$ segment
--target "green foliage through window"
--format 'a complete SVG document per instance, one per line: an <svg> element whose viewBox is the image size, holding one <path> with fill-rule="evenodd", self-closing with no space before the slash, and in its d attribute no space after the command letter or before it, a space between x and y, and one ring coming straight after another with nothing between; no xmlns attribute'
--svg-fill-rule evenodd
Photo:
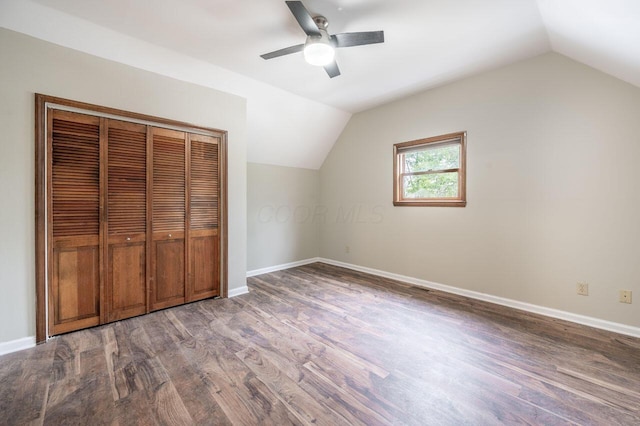
<svg viewBox="0 0 640 426"><path fill-rule="evenodd" d="M438 146L418 151L408 152L403 154L405 169L404 173L411 173L415 172L444 170L458 168L460 163L460 148L458 144L450 145Z"/></svg>
<svg viewBox="0 0 640 426"><path fill-rule="evenodd" d="M404 176L404 198L449 198L458 196L458 172L451 172L449 173L443 173L419 175Z"/></svg>
<svg viewBox="0 0 640 426"><path fill-rule="evenodd" d="M402 206L406 205L419 206L444 206L465 207L466 200L466 132L459 132L394 144L394 205Z"/></svg>

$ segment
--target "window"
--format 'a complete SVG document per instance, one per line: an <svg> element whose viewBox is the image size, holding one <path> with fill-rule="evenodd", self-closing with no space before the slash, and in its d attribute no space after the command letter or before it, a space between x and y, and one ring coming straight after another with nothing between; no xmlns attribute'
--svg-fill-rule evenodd
<svg viewBox="0 0 640 426"><path fill-rule="evenodd" d="M466 132L460 132L413 141L394 144L394 206L447 206L464 207L466 203Z"/></svg>

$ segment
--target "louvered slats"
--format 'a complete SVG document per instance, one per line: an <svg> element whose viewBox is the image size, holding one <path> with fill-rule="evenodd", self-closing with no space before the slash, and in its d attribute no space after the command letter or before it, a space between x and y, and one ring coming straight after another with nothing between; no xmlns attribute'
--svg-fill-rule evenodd
<svg viewBox="0 0 640 426"><path fill-rule="evenodd" d="M127 128L116 128L115 123L110 123L108 136L108 235L146 233L146 126L118 126Z"/></svg>
<svg viewBox="0 0 640 426"><path fill-rule="evenodd" d="M191 153L190 209L190 226L192 230L212 229L218 227L218 145L212 137L210 142L192 140L190 149Z"/></svg>
<svg viewBox="0 0 640 426"><path fill-rule="evenodd" d="M51 243L49 277L52 282L49 303L49 331L57 334L118 320L191 301L220 295L220 264L219 214L220 182L219 177L220 137L189 133L145 124L54 109L50 110L47 172L49 181L48 230Z"/></svg>
<svg viewBox="0 0 640 426"><path fill-rule="evenodd" d="M49 225L52 246L50 263L51 271L50 330L57 334L99 324L100 318L99 292L100 286L99 260L100 216L100 178L101 162L100 118L88 115L62 111L52 111L49 123L51 134L49 145L50 200Z"/></svg>
<svg viewBox="0 0 640 426"><path fill-rule="evenodd" d="M185 150L184 139L177 138L154 134L153 142L153 232L185 230Z"/></svg>
<svg viewBox="0 0 640 426"><path fill-rule="evenodd" d="M52 223L54 237L99 235L100 160L99 119L85 116L83 121L72 122L73 115L69 113L55 114L52 126L51 157Z"/></svg>
<svg viewBox="0 0 640 426"><path fill-rule="evenodd" d="M147 277L146 271L147 171L147 131L144 125L124 122L116 120L109 120L107 138L107 211L108 247L104 257L107 261L106 276L107 321L112 321L146 313L146 303Z"/></svg>

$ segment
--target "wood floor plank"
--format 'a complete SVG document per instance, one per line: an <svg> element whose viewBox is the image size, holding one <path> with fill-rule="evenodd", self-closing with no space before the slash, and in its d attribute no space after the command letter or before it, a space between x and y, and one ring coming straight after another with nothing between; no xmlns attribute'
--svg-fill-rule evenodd
<svg viewBox="0 0 640 426"><path fill-rule="evenodd" d="M44 420L44 424L84 424L107 425L114 423L115 411L108 376L103 374L86 377L79 376L54 382L50 387Z"/></svg>
<svg viewBox="0 0 640 426"><path fill-rule="evenodd" d="M333 351L296 330L281 324L272 317L267 318L265 322L258 320L263 317L255 314L249 307L240 316L238 326L222 324L218 324L216 328L226 336L240 342L247 347L245 351L250 349L260 353L264 360L276 365L279 371L287 377L315 400L326 406L330 407L351 424L365 423L370 424L381 423L372 419L378 418L377 413L364 405L355 395L357 391L351 387L348 392L332 383L318 381L311 375L306 373L309 369L304 368L309 360L322 359L336 355ZM349 363L349 358L339 357L343 368ZM355 370L361 371L358 364L347 370L351 372Z"/></svg>
<svg viewBox="0 0 640 426"><path fill-rule="evenodd" d="M0 424L183 425L308 425L312 424L389 425L531 424L536 425L640 425L640 339L579 325L324 264L318 263L248 278L249 293L232 299L211 299L56 337L35 348L0 357Z"/></svg>
<svg viewBox="0 0 640 426"><path fill-rule="evenodd" d="M136 363L137 371L141 378L143 388L146 392L148 399L152 405L151 407L155 417L159 424L168 425L183 425L193 423L193 420L176 390L168 373L161 361L157 358L152 358Z"/></svg>
<svg viewBox="0 0 640 426"><path fill-rule="evenodd" d="M142 426L155 426L161 424L152 411L152 403L148 400L147 395L143 392L134 392L119 400L114 403L113 425L120 426L127 426L131 425Z"/></svg>
<svg viewBox="0 0 640 426"><path fill-rule="evenodd" d="M126 352L121 350L115 335L115 326L109 326L102 330L104 346L104 354L106 366L106 371L109 377L110 387L113 401L116 401L126 396L130 393L128 386L129 382L122 373L124 368L132 361Z"/></svg>
<svg viewBox="0 0 640 426"><path fill-rule="evenodd" d="M161 351L158 356L170 377L173 384L185 407L193 420L194 424L201 425L231 425L231 423L213 397L211 396L202 380L199 380L199 372L197 368L190 364L181 351Z"/></svg>
<svg viewBox="0 0 640 426"><path fill-rule="evenodd" d="M50 371L53 364L55 345L48 347L38 347L29 353L28 357L22 361L16 371L20 376L16 375L15 387L11 385L8 390L12 393L0 397L0 401L8 399L12 399L11 405L7 411L17 413L18 414L10 419L17 424L38 424L42 422L46 408L46 402L48 395L51 377L40 373L43 371ZM4 412L0 408L0 413Z"/></svg>
<svg viewBox="0 0 640 426"><path fill-rule="evenodd" d="M185 343L181 346L182 351L191 364L199 369L202 381L213 398L232 424L278 424L274 417L282 424L297 423L288 418L288 411L276 397L260 382L256 379L255 374L232 353L225 347L211 347L207 343L193 340Z"/></svg>
<svg viewBox="0 0 640 426"><path fill-rule="evenodd" d="M345 425L349 424L347 420L332 410L322 406L296 383L285 375L278 367L270 362L257 351L250 348L236 353L236 354L278 398L304 424L331 425Z"/></svg>
<svg viewBox="0 0 640 426"><path fill-rule="evenodd" d="M41 362L26 361L20 370L21 374L16 378L19 385L14 388L15 390L11 396L13 403L8 411L11 412L19 412L18 416L11 419L18 424L24 424L38 420L42 414L43 402L47 396L49 385L48 380L37 373L43 368L48 368L47 366L43 366Z"/></svg>
<svg viewBox="0 0 640 426"><path fill-rule="evenodd" d="M326 324L327 316L313 315L315 308L309 308L306 313L294 310L281 309L286 302L266 292L263 294L269 297L278 304L276 308L271 308L266 304L261 304L258 309L276 314L284 324L303 333L309 338L314 339L318 344L323 346L332 351L348 358L353 362L358 363L363 368L371 371L383 378L390 373L383 368L357 356L357 355L342 347L342 339L332 340L327 338L323 331L331 329ZM255 293L260 293L262 290L255 289Z"/></svg>

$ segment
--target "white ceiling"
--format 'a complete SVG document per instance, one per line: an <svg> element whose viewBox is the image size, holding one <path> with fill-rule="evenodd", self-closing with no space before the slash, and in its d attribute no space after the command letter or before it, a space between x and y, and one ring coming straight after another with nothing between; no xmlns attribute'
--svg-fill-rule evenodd
<svg viewBox="0 0 640 426"><path fill-rule="evenodd" d="M306 64L300 53L265 61L258 55L303 42L306 37L282 0L0 0L0 25L73 48L149 70L244 96L248 99L248 161L313 168L319 167L352 113L360 111L426 89L553 50L640 86L640 0L428 0L307 0L303 2L312 15L321 14L329 18L329 33L385 30L385 44L340 49L336 57L343 75L329 79L323 69ZM114 46L125 46L137 56L115 51ZM170 64L180 57L188 67ZM221 78L206 77L213 72Z"/></svg>

